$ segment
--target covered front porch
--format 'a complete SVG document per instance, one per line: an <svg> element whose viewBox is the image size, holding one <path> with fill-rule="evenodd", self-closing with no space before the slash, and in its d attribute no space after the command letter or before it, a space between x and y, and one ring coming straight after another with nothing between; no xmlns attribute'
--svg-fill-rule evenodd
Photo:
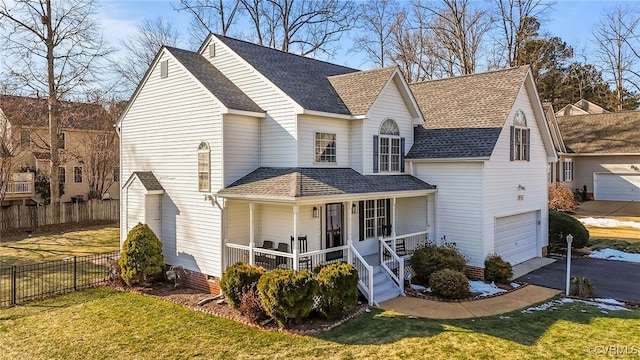
<svg viewBox="0 0 640 360"><path fill-rule="evenodd" d="M260 181L253 180L247 183L254 185L241 190L231 186L218 194L224 198L224 267L237 262L244 262L263 267L268 270L279 268L300 270L341 261L353 264L358 270L361 290L373 304L374 292L373 273L382 267L401 289L403 282L404 256L409 256L416 247L430 239L429 234L435 226L435 188L409 175L387 176L363 176L349 169L310 169L327 171L346 170L348 175L368 180L366 186L362 185L359 193L339 192L326 181L314 185L314 189L322 185L322 194L303 190L313 180L318 181L318 177L312 177L307 174L290 176L284 174L285 180L295 182L289 189L301 186L299 195L289 197L246 193L260 187ZM398 189L393 190L388 180L395 180ZM381 183L388 187L387 191L379 191Z"/></svg>

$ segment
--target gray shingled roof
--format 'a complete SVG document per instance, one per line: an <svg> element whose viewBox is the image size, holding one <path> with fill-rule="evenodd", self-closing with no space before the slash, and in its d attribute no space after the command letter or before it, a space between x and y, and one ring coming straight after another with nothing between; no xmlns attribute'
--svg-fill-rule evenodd
<svg viewBox="0 0 640 360"><path fill-rule="evenodd" d="M363 175L352 169L346 168L268 168L259 168L217 193L222 196L229 195L272 197L285 197L296 198L312 196L323 196L349 194L427 190L436 188L411 175Z"/></svg>
<svg viewBox="0 0 640 360"><path fill-rule="evenodd" d="M524 80L529 67L522 66L503 70L410 84L411 89L421 110L425 117L424 127L430 129L455 128L481 128L502 127L513 105Z"/></svg>
<svg viewBox="0 0 640 360"><path fill-rule="evenodd" d="M391 76L397 68L397 66L392 66L383 68L338 75L330 77L329 80L352 115L361 115L366 114L376 99Z"/></svg>
<svg viewBox="0 0 640 360"><path fill-rule="evenodd" d="M605 154L616 153L640 153L640 111L626 111L624 112L615 112L596 114L568 116L561 116L557 117L558 122L565 144L570 152L581 153L601 153Z"/></svg>
<svg viewBox="0 0 640 360"><path fill-rule="evenodd" d="M419 126L414 129L414 144L405 157L407 159L431 159L464 158L490 157L502 129L500 128L470 128L448 129L425 129Z"/></svg>
<svg viewBox="0 0 640 360"><path fill-rule="evenodd" d="M229 47L263 75L305 109L340 114L351 115L350 111L342 101L329 81L327 77L359 71L358 70L292 54L243 41L219 35L213 35Z"/></svg>
<svg viewBox="0 0 640 360"><path fill-rule="evenodd" d="M147 191L153 191L160 190L165 191L155 176L151 171L136 171L138 172L133 172L132 176L137 176L140 181Z"/></svg>
<svg viewBox="0 0 640 360"><path fill-rule="evenodd" d="M233 83L227 78L214 66L201 55L197 53L185 50L170 47L166 47L169 52L227 108L237 110L257 112L265 112Z"/></svg>

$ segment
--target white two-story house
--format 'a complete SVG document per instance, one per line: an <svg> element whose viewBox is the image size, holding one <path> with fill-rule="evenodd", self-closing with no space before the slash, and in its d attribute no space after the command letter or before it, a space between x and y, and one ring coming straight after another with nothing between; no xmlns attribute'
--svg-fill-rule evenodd
<svg viewBox="0 0 640 360"><path fill-rule="evenodd" d="M454 242L469 259L470 272L481 275L485 256L497 251L518 263L543 254L546 243L546 163L555 156L529 68L504 71L510 79L504 91L492 95L493 85L479 90L478 99L506 97L488 124L492 136L458 142L461 138L432 138L430 132L446 122L446 109L430 109L429 95L414 96L420 85L408 85L397 67L361 71L278 51L223 36L211 35L196 53L163 46L120 119L122 192L121 241L138 222L148 223L162 241L166 263L189 269L191 285L215 287L226 266L239 261L275 268L311 269L319 264L337 261L353 262L359 272L361 290L373 304L403 293L404 257L426 240ZM461 148L482 143L483 154L437 158L424 147ZM461 114L452 109L448 117L473 125L473 113L483 105L478 102ZM520 228L521 219L531 220L535 223ZM526 246L526 252L511 249ZM513 236L523 230L527 236ZM492 113L493 106L482 111Z"/></svg>

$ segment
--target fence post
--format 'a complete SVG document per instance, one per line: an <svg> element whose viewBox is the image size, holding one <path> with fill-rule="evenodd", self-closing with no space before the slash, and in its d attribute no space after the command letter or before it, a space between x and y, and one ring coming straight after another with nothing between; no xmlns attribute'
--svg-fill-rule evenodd
<svg viewBox="0 0 640 360"><path fill-rule="evenodd" d="M16 278L17 268L14 264L11 269L11 300L10 305L15 305L17 302L17 289L16 285L17 283Z"/></svg>
<svg viewBox="0 0 640 360"><path fill-rule="evenodd" d="M74 287L74 291L77 291L77 256L74 256L73 271L74 276L73 281Z"/></svg>

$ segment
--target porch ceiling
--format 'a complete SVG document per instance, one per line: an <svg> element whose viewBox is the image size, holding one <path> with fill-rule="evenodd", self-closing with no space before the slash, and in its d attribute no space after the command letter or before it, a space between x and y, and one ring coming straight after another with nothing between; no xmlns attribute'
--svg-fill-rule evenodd
<svg viewBox="0 0 640 360"><path fill-rule="evenodd" d="M315 198L328 197L343 197L351 195L370 195L380 193L409 193L413 194L421 192L425 194L435 191L435 187L411 175L363 175L350 168L264 168L259 168L227 187L218 192L219 196L228 198L288 200L293 201Z"/></svg>

